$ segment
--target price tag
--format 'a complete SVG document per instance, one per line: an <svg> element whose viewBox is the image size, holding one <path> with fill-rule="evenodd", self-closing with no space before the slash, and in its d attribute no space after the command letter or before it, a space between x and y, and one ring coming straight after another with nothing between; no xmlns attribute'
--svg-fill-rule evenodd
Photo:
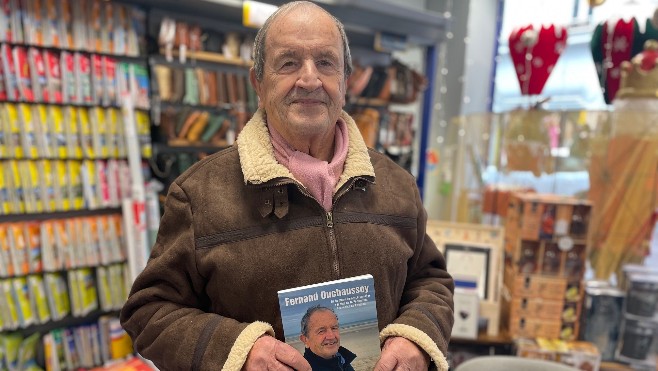
<svg viewBox="0 0 658 371"><path fill-rule="evenodd" d="M269 16L275 12L278 8L277 6L254 1L247 0L243 2L243 25L249 27L258 28L262 27L265 22Z"/></svg>

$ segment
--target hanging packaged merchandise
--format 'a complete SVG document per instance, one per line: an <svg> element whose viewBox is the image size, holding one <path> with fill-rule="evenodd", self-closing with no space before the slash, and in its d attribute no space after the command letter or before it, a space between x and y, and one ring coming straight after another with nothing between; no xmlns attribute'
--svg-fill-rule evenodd
<svg viewBox="0 0 658 371"><path fill-rule="evenodd" d="M31 77L31 84L34 94L34 100L38 102L42 102L46 103L50 102L50 96L48 88L48 83L46 73L46 68L41 51L31 46L28 50L28 65Z"/></svg>
<svg viewBox="0 0 658 371"><path fill-rule="evenodd" d="M76 86L76 75L74 57L70 52L62 51L60 55L60 63L63 97L63 103L81 104L81 100L79 99L78 90Z"/></svg>
<svg viewBox="0 0 658 371"><path fill-rule="evenodd" d="M75 53L74 56L75 80L76 86L76 94L78 99L77 103L84 104L89 104L93 103L92 93L91 72L91 66L90 57L87 55L79 53Z"/></svg>
<svg viewBox="0 0 658 371"><path fill-rule="evenodd" d="M3 76L5 81L5 87L7 98L12 101L16 101L19 99L20 95L19 87L17 77L17 71L14 58L11 47L7 44L1 44L0 48L2 63Z"/></svg>
<svg viewBox="0 0 658 371"><path fill-rule="evenodd" d="M64 94L62 80L62 71L60 58L55 51L47 50L43 50L43 58L45 65L45 72L47 84L47 94L49 98L49 102L58 103L64 103Z"/></svg>

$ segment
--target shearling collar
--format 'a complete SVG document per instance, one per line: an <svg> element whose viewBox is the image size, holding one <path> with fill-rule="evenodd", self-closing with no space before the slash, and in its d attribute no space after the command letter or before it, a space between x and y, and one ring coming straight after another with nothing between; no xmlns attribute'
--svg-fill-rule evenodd
<svg viewBox="0 0 658 371"><path fill-rule="evenodd" d="M240 133L236 141L245 184L261 184L276 178L289 178L299 182L286 167L277 162L265 120L263 110L259 108ZM339 189L348 179L358 176L375 176L374 169L369 157L368 150L354 121L344 110L340 116L347 124L349 139L348 152L343 172L336 186L335 190Z"/></svg>

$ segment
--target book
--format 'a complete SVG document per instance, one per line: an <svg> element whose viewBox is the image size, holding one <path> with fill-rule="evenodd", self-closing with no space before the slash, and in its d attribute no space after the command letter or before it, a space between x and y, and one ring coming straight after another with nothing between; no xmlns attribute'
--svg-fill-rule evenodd
<svg viewBox="0 0 658 371"><path fill-rule="evenodd" d="M307 351L317 350L323 358L337 350L339 346L356 355L351 364L354 369L372 369L380 355L379 333L376 306L374 280L370 274L302 286L278 291L279 303L283 325L285 341L303 354ZM321 329L338 325L338 329L323 335ZM335 313L336 322L331 315L326 316L327 312L327 308ZM303 318L307 324L306 334L302 333ZM348 353L341 350L343 357ZM325 317L316 315L325 313ZM304 318L307 312L311 315ZM332 343L333 337L338 339Z"/></svg>

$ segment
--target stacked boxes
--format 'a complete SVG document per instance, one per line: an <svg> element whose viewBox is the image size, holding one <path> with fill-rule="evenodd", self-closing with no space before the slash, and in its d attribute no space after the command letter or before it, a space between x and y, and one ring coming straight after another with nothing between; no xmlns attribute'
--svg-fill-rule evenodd
<svg viewBox="0 0 658 371"><path fill-rule="evenodd" d="M601 362L601 356L598 349L592 343L580 341L572 341L552 340L541 338L535 339L518 339L515 341L516 355L520 357L547 360L561 363L575 368L580 370L591 371L599 370Z"/></svg>
<svg viewBox="0 0 658 371"><path fill-rule="evenodd" d="M510 335L516 337L543 337L551 339L573 340L577 338L583 293L582 282L586 264L587 248L587 226L592 207L587 201L553 195L524 193L514 193L510 199L505 228L505 265L503 305L503 324L507 324Z"/></svg>

